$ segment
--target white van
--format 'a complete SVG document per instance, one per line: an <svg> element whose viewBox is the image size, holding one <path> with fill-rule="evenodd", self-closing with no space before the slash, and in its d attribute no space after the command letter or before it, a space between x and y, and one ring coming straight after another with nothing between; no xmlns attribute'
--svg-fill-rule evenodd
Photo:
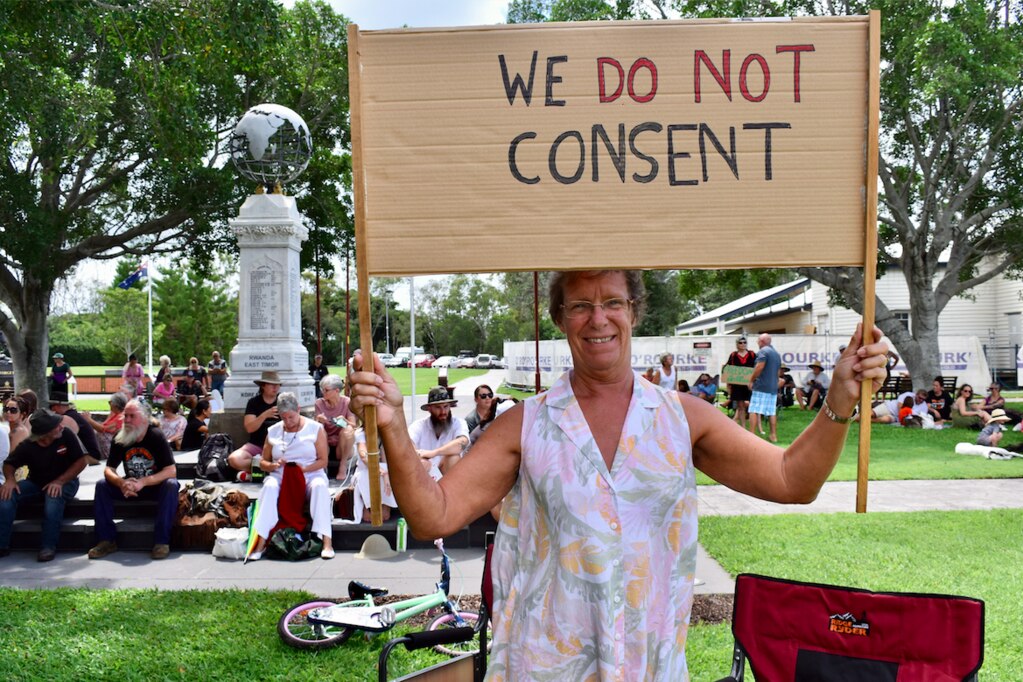
<svg viewBox="0 0 1023 682"><path fill-rule="evenodd" d="M392 360L393 366L402 367L407 366L409 361L413 354L413 350L412 347L399 347L395 352ZM425 352L424 347L417 346L414 352L416 354L420 354Z"/></svg>

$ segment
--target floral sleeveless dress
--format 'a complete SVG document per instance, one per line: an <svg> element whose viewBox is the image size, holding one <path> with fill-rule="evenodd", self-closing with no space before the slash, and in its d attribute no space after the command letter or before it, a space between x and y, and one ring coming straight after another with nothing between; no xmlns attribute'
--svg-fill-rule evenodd
<svg viewBox="0 0 1023 682"><path fill-rule="evenodd" d="M504 502L493 558L494 594L494 645L487 680L507 682L522 680L663 680L673 682L688 679L685 646L692 602L697 538L697 500L689 428L677 393L660 389L637 377L623 432L609 472L587 425L566 372L548 392L526 401L523 418L521 463L518 480Z"/></svg>

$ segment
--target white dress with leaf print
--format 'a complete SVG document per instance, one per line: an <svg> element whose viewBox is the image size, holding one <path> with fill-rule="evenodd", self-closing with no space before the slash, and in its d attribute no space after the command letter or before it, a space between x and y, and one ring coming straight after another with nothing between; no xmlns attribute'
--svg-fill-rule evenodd
<svg viewBox="0 0 1023 682"><path fill-rule="evenodd" d="M504 503L493 559L494 597L494 648L487 679L492 681L661 680L675 682L688 679L685 645L692 602L697 536L697 498L688 425L677 392L662 390L637 376L625 424L610 473L590 432L566 372L548 392L524 402L520 475Z"/></svg>

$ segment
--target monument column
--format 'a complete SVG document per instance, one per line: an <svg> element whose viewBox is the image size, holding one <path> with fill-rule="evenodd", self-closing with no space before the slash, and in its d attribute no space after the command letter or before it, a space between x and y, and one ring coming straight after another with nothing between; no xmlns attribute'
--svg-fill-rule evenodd
<svg viewBox="0 0 1023 682"><path fill-rule="evenodd" d="M254 383L266 369L276 371L282 382L281 391L295 392L302 407L311 407L315 401L314 383L308 372L308 354L301 341L300 276L300 246L308 237L294 198L277 193L251 194L241 207L238 217L228 221L240 247L239 332L237 344L230 354L229 364L231 375L225 385L225 410L244 410L247 402L258 390Z"/></svg>

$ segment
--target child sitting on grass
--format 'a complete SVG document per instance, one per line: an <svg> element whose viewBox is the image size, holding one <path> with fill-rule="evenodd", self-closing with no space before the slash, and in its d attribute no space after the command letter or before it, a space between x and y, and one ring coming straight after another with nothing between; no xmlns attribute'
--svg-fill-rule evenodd
<svg viewBox="0 0 1023 682"><path fill-rule="evenodd" d="M977 444L984 446L997 447L1002 439L1005 428L1003 424L1011 420L1003 409L996 409L991 412L991 417L988 423L981 431L977 438Z"/></svg>

